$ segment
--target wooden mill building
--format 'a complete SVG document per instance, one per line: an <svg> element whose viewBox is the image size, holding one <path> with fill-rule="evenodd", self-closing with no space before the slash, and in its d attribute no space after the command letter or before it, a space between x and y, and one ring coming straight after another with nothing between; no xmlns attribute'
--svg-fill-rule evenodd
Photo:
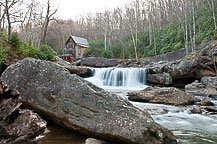
<svg viewBox="0 0 217 144"><path fill-rule="evenodd" d="M82 38L75 36L73 36L71 35L66 42L66 55L73 57L73 59L79 59L83 57L84 52L88 47L88 43L87 39Z"/></svg>

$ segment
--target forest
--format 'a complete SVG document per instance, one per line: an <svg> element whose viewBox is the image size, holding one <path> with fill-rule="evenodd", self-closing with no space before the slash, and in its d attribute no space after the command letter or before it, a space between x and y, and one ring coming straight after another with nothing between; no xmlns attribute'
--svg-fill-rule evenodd
<svg viewBox="0 0 217 144"><path fill-rule="evenodd" d="M76 19L63 20L57 16L58 8L52 0L39 1L35 0L0 0L0 47L1 51L0 56L0 61L3 61L13 51L21 55L33 57L41 59L52 59L53 55L62 54L66 41L70 35L74 35L88 39L90 48L86 51L85 56L90 56L121 59L133 58L137 59L162 54L182 48L186 49L186 55L195 55L197 45L204 45L208 42L217 39L217 23L216 19L217 13L217 0L135 0L130 3L123 6L117 7L111 10L106 10L102 12L82 14Z"/></svg>

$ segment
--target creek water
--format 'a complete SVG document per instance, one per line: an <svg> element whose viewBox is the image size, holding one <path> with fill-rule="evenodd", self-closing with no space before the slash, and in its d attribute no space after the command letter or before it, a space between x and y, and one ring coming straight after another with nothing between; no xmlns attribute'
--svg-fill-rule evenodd
<svg viewBox="0 0 217 144"><path fill-rule="evenodd" d="M131 102L134 106L142 110L148 111L156 122L166 127L172 131L176 137L179 143L184 144L217 144L217 115L196 114L192 114L189 109L193 108L191 106L179 107L161 104L156 104L135 102ZM102 88L119 95L128 101L126 94L130 91L141 90L147 87L145 78L146 70L142 68L94 68L93 71L93 76L85 79ZM69 144L79 144L84 143L85 136L76 135L72 133L67 130L59 128L54 126L50 126L45 134L38 140L44 144L55 144L60 143ZM210 100L217 106L217 101L213 99ZM60 134L56 133L55 132L60 130ZM201 99L205 97L197 96Z"/></svg>

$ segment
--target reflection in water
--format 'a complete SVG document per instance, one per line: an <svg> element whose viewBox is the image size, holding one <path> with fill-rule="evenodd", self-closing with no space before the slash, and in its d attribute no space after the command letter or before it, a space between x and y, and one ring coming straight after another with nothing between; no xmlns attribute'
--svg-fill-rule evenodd
<svg viewBox="0 0 217 144"><path fill-rule="evenodd" d="M54 124L48 124L47 128L45 133L39 137L37 139L38 142L41 142L41 144L84 144L84 143L87 138L87 137L74 133L71 131L67 129L62 128Z"/></svg>

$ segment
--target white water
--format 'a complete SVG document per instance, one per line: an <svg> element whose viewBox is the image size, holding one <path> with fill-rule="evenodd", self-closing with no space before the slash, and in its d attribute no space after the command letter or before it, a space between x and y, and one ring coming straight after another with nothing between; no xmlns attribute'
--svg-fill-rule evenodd
<svg viewBox="0 0 217 144"><path fill-rule="evenodd" d="M146 73L146 69L144 68L97 68L93 69L93 77L87 78L87 80L95 84L100 87L107 89L118 89L137 90L143 89L148 86L144 85L146 84L146 78L145 80Z"/></svg>
<svg viewBox="0 0 217 144"><path fill-rule="evenodd" d="M209 117L205 115L197 114L192 114L189 109L193 106L183 107L177 107L168 105L158 104L145 103L135 102L130 102L135 106L142 110L148 111L152 116L156 122L168 128L173 132L177 139L179 143L186 144L217 144L217 116ZM125 99L127 99L126 94L128 91L145 89L143 88L147 87L145 80L146 71L145 69L129 68L124 69L124 68L105 68L101 69L94 69L94 76L86 79L89 81L113 93L118 94ZM212 99L216 106L217 101ZM203 98L202 96L198 98Z"/></svg>

